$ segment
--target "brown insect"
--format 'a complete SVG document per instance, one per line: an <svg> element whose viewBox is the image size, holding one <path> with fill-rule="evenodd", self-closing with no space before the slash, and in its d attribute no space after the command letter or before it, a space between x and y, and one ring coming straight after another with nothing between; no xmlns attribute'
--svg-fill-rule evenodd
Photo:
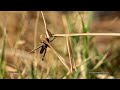
<svg viewBox="0 0 120 90"><path fill-rule="evenodd" d="M43 54L42 59L43 62L48 46L49 48L48 44L46 44L43 40L38 47L30 52L31 53L35 53L36 50L40 48L42 48L40 50L40 54ZM55 37L51 40L49 39L53 37L51 37L49 38L46 38L46 39L48 43L52 42L55 38Z"/></svg>

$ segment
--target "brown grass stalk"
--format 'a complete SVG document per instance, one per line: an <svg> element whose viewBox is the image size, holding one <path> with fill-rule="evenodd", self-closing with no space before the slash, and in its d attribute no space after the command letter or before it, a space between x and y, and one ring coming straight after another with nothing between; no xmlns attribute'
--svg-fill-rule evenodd
<svg viewBox="0 0 120 90"><path fill-rule="evenodd" d="M45 38L45 36L44 38L41 34L40 39L44 41L45 41L46 45L47 43L49 47L53 50L56 55L60 60L64 66L65 66L68 71L69 74L70 71L68 65L66 64L64 58L60 55L58 54L56 50L54 50L54 49Z"/></svg>
<svg viewBox="0 0 120 90"><path fill-rule="evenodd" d="M67 37L80 36L120 36L120 33L80 33L76 34L55 34L52 36L59 37Z"/></svg>
<svg viewBox="0 0 120 90"><path fill-rule="evenodd" d="M75 63L73 59L73 55L71 45L70 41L71 43L71 39L68 37L66 37L67 48L69 56L69 60L70 62L69 61L70 65L71 74L73 72L73 68L75 68L76 71L76 68ZM64 14L62 17L64 28L66 32L66 33L70 33L68 29L67 20Z"/></svg>
<svg viewBox="0 0 120 90"><path fill-rule="evenodd" d="M52 37L51 36L47 28L47 26L43 12L42 10L41 13L44 24L46 36L48 38Z"/></svg>
<svg viewBox="0 0 120 90"><path fill-rule="evenodd" d="M106 59L107 56L109 52L107 52L103 57L95 66L93 69L94 70L95 70L103 64L105 59Z"/></svg>

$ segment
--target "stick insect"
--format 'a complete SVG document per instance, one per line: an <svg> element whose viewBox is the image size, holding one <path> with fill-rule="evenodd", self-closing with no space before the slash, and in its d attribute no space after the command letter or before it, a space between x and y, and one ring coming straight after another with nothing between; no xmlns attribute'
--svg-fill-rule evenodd
<svg viewBox="0 0 120 90"><path fill-rule="evenodd" d="M40 50L40 54L43 54L42 59L43 62L48 46L49 48L48 44L44 43L46 42L42 40L42 41L38 47L30 52L31 53L36 53L34 52L40 48L42 48ZM50 33L50 32L49 30L50 37L49 38L47 37L45 38L49 44L51 42L56 38L51 35L54 35ZM51 41L50 39L53 37L53 39ZM40 37L40 39L41 39L41 38Z"/></svg>

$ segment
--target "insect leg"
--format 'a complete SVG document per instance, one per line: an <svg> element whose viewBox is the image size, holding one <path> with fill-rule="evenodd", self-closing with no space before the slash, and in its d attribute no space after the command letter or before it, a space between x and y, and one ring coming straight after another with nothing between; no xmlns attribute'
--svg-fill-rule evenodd
<svg viewBox="0 0 120 90"><path fill-rule="evenodd" d="M45 45L43 44L41 47L40 54L42 54L43 53L45 49Z"/></svg>
<svg viewBox="0 0 120 90"><path fill-rule="evenodd" d="M46 52L47 48L45 48L44 51L42 59L43 62Z"/></svg>
<svg viewBox="0 0 120 90"><path fill-rule="evenodd" d="M31 53L36 53L34 51L40 48L41 46L42 48L42 44L35 49L30 52Z"/></svg>
<svg viewBox="0 0 120 90"><path fill-rule="evenodd" d="M51 43L55 38L55 37L50 41Z"/></svg>

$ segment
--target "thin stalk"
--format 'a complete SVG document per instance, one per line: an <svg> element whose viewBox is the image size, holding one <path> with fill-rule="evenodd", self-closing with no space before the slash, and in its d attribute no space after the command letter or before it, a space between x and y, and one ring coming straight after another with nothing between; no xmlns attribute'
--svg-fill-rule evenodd
<svg viewBox="0 0 120 90"><path fill-rule="evenodd" d="M120 33L79 33L75 34L55 34L52 36L57 37L69 37L82 36L120 36Z"/></svg>
<svg viewBox="0 0 120 90"><path fill-rule="evenodd" d="M71 73L73 72L73 69L75 66L73 58L73 55L71 45L71 38L67 37L66 38L67 48L69 56L69 60ZM66 17L63 15L62 17L64 28L66 32L66 33L70 33L69 28L68 30L68 25ZM75 67L75 69L76 69L76 68Z"/></svg>
<svg viewBox="0 0 120 90"><path fill-rule="evenodd" d="M38 25L40 13L38 10L37 15L37 17L35 22L34 35L34 48L38 47L37 46L37 33ZM34 75L38 74L37 73L36 66L37 68L37 59L36 58L37 54L35 50L34 58L35 62L34 63L35 65L32 70L33 70Z"/></svg>
<svg viewBox="0 0 120 90"><path fill-rule="evenodd" d="M48 32L47 26L43 12L41 10L41 13L44 24L46 36L48 38L52 37L51 36L51 34L49 30Z"/></svg>

